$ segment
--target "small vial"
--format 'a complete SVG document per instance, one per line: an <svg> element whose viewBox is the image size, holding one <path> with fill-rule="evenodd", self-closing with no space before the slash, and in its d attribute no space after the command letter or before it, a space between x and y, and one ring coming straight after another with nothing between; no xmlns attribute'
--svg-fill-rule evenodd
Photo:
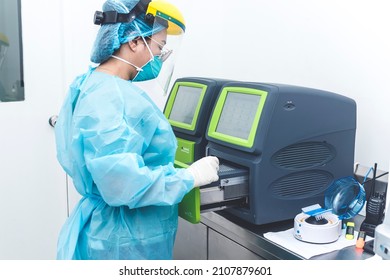
<svg viewBox="0 0 390 280"><path fill-rule="evenodd" d="M357 237L356 247L362 249L364 246L366 237L366 233L363 231L359 231L358 238Z"/></svg>
<svg viewBox="0 0 390 280"><path fill-rule="evenodd" d="M355 226L354 222L347 222L347 226L346 231L345 238L350 240L354 239L354 226Z"/></svg>

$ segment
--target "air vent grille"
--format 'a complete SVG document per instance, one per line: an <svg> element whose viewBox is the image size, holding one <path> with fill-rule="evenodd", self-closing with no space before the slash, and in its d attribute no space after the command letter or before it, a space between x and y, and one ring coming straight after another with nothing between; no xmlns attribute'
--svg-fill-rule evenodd
<svg viewBox="0 0 390 280"><path fill-rule="evenodd" d="M324 165L330 161L335 157L335 153L333 148L328 144L324 142L305 142L303 143L295 144L284 148L275 153L272 159L273 164L278 167L285 169L299 170L304 169L316 167Z"/></svg>
<svg viewBox="0 0 390 280"><path fill-rule="evenodd" d="M305 172L301 172L290 174L275 181L270 187L273 196L283 199L292 198L298 199L299 198L311 197L324 191L329 185L333 181L333 176L329 173L321 171L307 171Z"/></svg>

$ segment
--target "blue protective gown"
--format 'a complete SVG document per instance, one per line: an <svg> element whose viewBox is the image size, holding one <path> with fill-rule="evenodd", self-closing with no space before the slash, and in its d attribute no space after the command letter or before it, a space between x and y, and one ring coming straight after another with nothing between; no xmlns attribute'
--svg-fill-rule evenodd
<svg viewBox="0 0 390 280"><path fill-rule="evenodd" d="M169 123L147 94L130 82L107 74L95 71L92 67L87 73L76 78L71 86L55 127L58 160L68 175L72 178L76 189L83 196L64 225L59 235L57 259L171 259L177 227L178 212L177 205L193 187L193 178L186 169L176 169L173 165L177 144L175 136Z"/></svg>

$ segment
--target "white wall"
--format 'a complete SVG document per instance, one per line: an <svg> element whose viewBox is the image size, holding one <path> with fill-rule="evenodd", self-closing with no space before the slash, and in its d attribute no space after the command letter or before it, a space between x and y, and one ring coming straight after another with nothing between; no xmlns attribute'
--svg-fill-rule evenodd
<svg viewBox="0 0 390 280"><path fill-rule="evenodd" d="M26 99L20 102L8 102L0 103L0 219L0 259L54 259L56 255L56 248L58 233L66 218L66 189L64 172L56 160L53 128L49 126L48 120L50 116L57 113L56 107L62 102L61 91L65 86L62 80L64 66L62 62L62 51L61 8L60 1L38 0L33 1L22 0L22 25L25 93ZM46 9L41 7L49 7L50 13Z"/></svg>
<svg viewBox="0 0 390 280"><path fill-rule="evenodd" d="M187 23L187 30L176 69L176 77L195 75L264 82L273 82L312 87L335 92L356 99L358 111L355 161L371 167L376 161L380 170L388 170L390 155L390 119L388 107L390 100L389 80L390 74L390 18L388 14L388 1L374 0L369 1L351 0L294 0L245 0L232 2L221 0L201 0L193 1L169 0L183 10Z"/></svg>
<svg viewBox="0 0 390 280"><path fill-rule="evenodd" d="M388 85L390 70L390 18L388 14L388 4L386 0L345 0L341 1L331 0L243 0L234 2L223 0L199 0L193 1L169 0L181 9L185 17L187 29L175 70L173 79L186 76L196 76L215 77L258 82L273 82L311 87L335 92L353 98L358 104L358 117L355 160L363 165L372 166L376 161L380 170L389 169L390 147L390 120L387 105L390 101ZM89 0L80 1L69 0L64 2L66 79L69 83L74 77L87 69L90 50L98 27L92 24L94 11L101 8L103 1Z"/></svg>

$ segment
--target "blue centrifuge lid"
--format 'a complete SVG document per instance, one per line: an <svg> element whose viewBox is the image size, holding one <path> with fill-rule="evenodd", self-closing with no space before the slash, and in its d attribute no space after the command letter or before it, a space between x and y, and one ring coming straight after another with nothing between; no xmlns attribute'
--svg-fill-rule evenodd
<svg viewBox="0 0 390 280"><path fill-rule="evenodd" d="M345 177L334 181L328 188L325 193L325 205L326 209L332 209L332 212L339 217L340 220L352 218L360 212L363 207L366 200L366 194L364 188L357 180L352 177Z"/></svg>

